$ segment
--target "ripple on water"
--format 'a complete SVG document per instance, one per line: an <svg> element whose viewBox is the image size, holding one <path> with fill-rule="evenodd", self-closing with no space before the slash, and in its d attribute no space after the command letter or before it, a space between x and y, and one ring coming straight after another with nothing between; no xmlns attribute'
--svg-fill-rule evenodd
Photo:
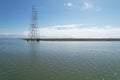
<svg viewBox="0 0 120 80"><path fill-rule="evenodd" d="M2 44L5 46L7 46L8 51L3 51L7 53L3 53L5 54L0 53L0 80L115 80L120 79L120 63L119 65L120 59L120 52L119 47L120 49L120 43L111 43L99 42L101 43L95 42L71 42L60 42L62 43L57 42L51 43L53 42L38 42L37 44L29 46L30 47L22 47L24 46L29 44L30 43L20 42L19 44L14 42L11 43L15 43L14 45L8 45ZM14 52L17 51L14 49L15 45L16 43L19 47L17 47L18 52Z"/></svg>

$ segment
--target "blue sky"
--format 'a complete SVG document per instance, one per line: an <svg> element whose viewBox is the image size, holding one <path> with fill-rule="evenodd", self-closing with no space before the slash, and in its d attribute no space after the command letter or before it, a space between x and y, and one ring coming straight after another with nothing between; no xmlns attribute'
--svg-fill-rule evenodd
<svg viewBox="0 0 120 80"><path fill-rule="evenodd" d="M0 0L0 35L22 35L26 35L28 28L29 30L31 19L31 11L32 5L34 5L39 13L38 22L40 28L41 36L54 37L120 37L119 35L120 29L120 4L119 6L120 0Z"/></svg>

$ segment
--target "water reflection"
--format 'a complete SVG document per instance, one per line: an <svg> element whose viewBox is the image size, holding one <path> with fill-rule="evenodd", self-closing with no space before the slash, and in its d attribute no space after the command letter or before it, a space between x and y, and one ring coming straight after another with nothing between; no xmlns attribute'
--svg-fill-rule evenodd
<svg viewBox="0 0 120 80"><path fill-rule="evenodd" d="M38 75L39 71L39 65L40 61L39 63L38 58L37 56L39 52L38 53L39 47L39 46L38 42L36 42L32 41L28 43L28 50L29 50L27 62L26 66L27 70L26 68L26 74L27 72L26 78L30 80L37 80L39 76L38 77L39 73ZM34 75L34 76L33 77L33 75Z"/></svg>
<svg viewBox="0 0 120 80"><path fill-rule="evenodd" d="M29 55L32 57L30 58L35 58L38 52L37 52L39 48L39 46L38 42L37 42L32 41L28 43Z"/></svg>
<svg viewBox="0 0 120 80"><path fill-rule="evenodd" d="M29 61L28 59L30 65L33 66L35 66L38 62L38 57L37 56L39 52L40 54L39 49L39 42L32 41L28 43L28 47L29 51L28 57Z"/></svg>

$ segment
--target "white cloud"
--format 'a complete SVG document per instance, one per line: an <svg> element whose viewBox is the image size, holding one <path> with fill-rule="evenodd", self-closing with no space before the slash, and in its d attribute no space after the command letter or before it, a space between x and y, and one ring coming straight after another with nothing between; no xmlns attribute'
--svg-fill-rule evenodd
<svg viewBox="0 0 120 80"><path fill-rule="evenodd" d="M68 6L66 7L71 8L77 9L82 11L87 10L91 10L99 12L102 11L102 8L98 6L96 5L98 4L93 4L93 2L92 1L88 1L84 0L82 3L82 0L80 4L80 2L70 2L64 3L64 6Z"/></svg>
<svg viewBox="0 0 120 80"><path fill-rule="evenodd" d="M94 7L94 5L92 3L88 2L84 2L84 8L86 9L90 9Z"/></svg>
<svg viewBox="0 0 120 80"><path fill-rule="evenodd" d="M71 3L67 3L67 6L72 7L74 5Z"/></svg>
<svg viewBox="0 0 120 80"><path fill-rule="evenodd" d="M58 29L69 29L78 28L76 27L80 26L84 24L73 24L69 25L61 25L53 26L53 28Z"/></svg>
<svg viewBox="0 0 120 80"><path fill-rule="evenodd" d="M40 31L40 36L43 37L47 37L51 38L49 37L55 38L59 37L66 38L120 38L120 28L118 27L114 27L107 25L109 26L98 27L94 26L96 27L92 27L88 26L90 27L84 25L78 24L73 24L71 25L60 25L48 27L41 28ZM25 30L24 35L27 35L28 31L26 31Z"/></svg>
<svg viewBox="0 0 120 80"><path fill-rule="evenodd" d="M73 7L73 4L69 2L64 4L64 5L68 7Z"/></svg>
<svg viewBox="0 0 120 80"><path fill-rule="evenodd" d="M62 37L77 38L118 38L119 37L120 39L120 33L119 35L120 31L120 28L115 28L106 26L101 28L99 27L84 27L79 25L77 26L78 25L72 26L72 27L71 29L71 24L69 28L68 26L70 25L66 25L68 27L66 29L59 29L55 27L48 27L40 29L40 34L41 36L52 37ZM65 27L66 26L65 25L61 26L61 27ZM60 28L60 26L58 27Z"/></svg>
<svg viewBox="0 0 120 80"><path fill-rule="evenodd" d="M83 6L81 10L93 10L98 12L102 11L102 8L97 6L95 6L97 5L92 3L92 2L85 1L84 3L83 1Z"/></svg>

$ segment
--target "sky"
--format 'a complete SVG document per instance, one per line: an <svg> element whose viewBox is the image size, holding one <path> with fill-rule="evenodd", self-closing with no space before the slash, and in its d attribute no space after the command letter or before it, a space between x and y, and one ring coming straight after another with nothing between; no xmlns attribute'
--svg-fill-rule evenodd
<svg viewBox="0 0 120 80"><path fill-rule="evenodd" d="M27 35L28 33L29 27L30 29L32 10L32 9L33 4L38 12L38 20L40 36L43 37L54 37L81 38L104 38L102 37L109 38L120 38L120 4L119 6L120 0L0 0L0 36L4 37L2 36L7 35L7 36L12 35Z"/></svg>

